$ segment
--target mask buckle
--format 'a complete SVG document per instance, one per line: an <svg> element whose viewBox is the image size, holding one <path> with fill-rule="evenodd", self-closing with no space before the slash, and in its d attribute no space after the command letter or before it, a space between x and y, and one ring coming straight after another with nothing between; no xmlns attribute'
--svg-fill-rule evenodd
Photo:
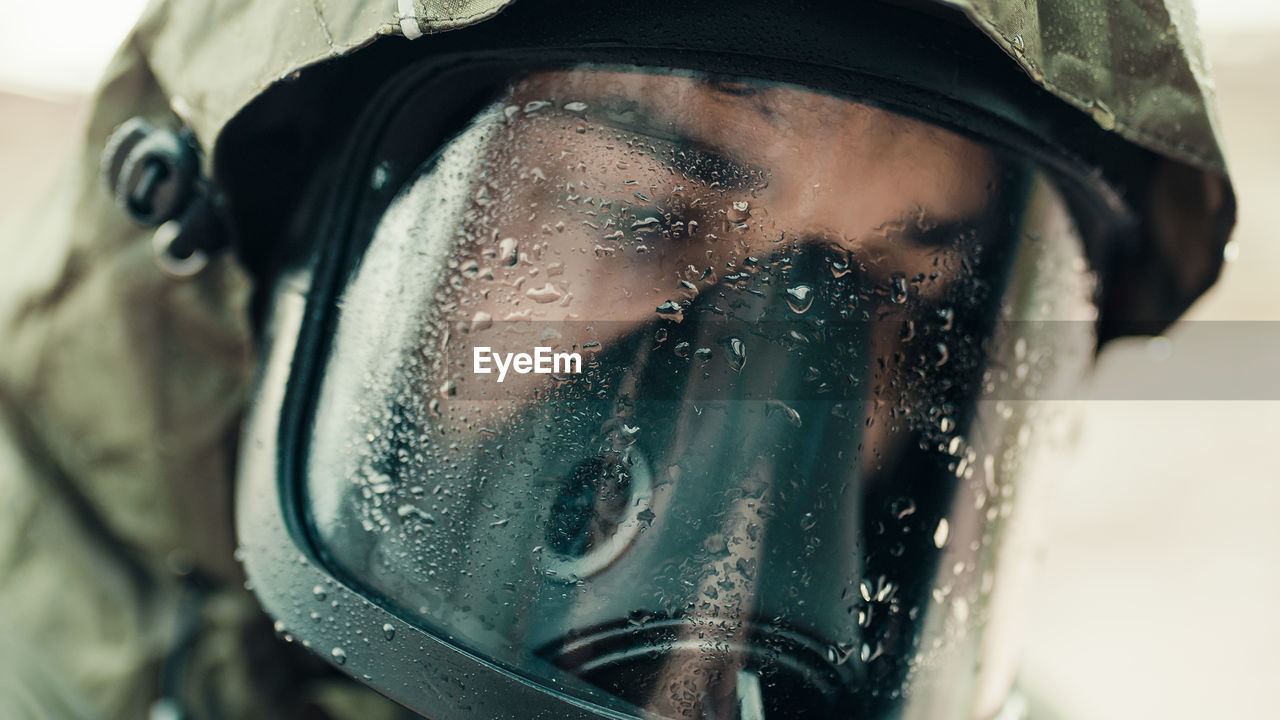
<svg viewBox="0 0 1280 720"><path fill-rule="evenodd" d="M158 227L151 238L156 264L165 275L178 279L193 277L205 268L211 258L227 246L225 228L219 215L217 200L210 182L200 174L200 151L191 132L185 128L180 131L157 128L141 117L134 117L122 124L112 133L103 153L103 176L117 205L139 224Z"/></svg>

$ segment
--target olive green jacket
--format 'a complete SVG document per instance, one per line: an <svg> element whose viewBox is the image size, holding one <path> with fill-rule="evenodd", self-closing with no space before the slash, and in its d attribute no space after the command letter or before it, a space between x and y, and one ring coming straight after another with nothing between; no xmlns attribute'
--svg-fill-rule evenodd
<svg viewBox="0 0 1280 720"><path fill-rule="evenodd" d="M304 653L277 640L250 593L236 559L231 517L235 446L256 363L249 318L251 279L230 253L189 281L172 280L156 271L149 229L136 225L112 203L98 174L104 143L114 127L134 115L191 129L212 165L227 126L260 94L285 79L393 34L430 44L433 34L483 21L511 0L210 0L206 2L154 1L117 54L95 94L93 115L54 194L0 238L0 718L144 718L158 699L173 696L196 718L395 717L398 710L371 693L307 663ZM1104 127L1164 158L1146 201L1150 256L1134 268L1135 288L1158 285L1187 303L1212 282L1235 211L1218 140L1211 89L1186 0L938 0L965 15L1036 82Z"/></svg>

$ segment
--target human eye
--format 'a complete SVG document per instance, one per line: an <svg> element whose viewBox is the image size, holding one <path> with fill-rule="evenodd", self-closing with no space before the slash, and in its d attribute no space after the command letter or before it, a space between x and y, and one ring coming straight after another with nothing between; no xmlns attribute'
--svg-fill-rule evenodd
<svg viewBox="0 0 1280 720"><path fill-rule="evenodd" d="M670 159L671 166L683 175L710 187L716 187L726 190L745 190L762 187L767 181L767 171L735 159L710 146L691 139L687 139L677 145Z"/></svg>

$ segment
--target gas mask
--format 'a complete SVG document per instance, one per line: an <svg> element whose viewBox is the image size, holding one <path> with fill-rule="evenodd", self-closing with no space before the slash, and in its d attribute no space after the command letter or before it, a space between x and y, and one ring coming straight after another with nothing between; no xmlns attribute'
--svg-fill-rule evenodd
<svg viewBox="0 0 1280 720"><path fill-rule="evenodd" d="M1044 484L1035 458L1061 436L1051 402L1087 368L1093 352L1093 284L1076 218L1090 191L1032 153L859 97L785 82L686 69L596 63L553 66L512 75L475 101L453 132L414 126L415 110L397 109L356 161L362 190L341 206L343 243L279 282L269 332L274 339L246 439L238 511L249 576L281 633L428 717L853 718L993 718L1010 692L1016 596L1034 534L1017 522ZM430 93L409 91L396 108L429 107Z"/></svg>

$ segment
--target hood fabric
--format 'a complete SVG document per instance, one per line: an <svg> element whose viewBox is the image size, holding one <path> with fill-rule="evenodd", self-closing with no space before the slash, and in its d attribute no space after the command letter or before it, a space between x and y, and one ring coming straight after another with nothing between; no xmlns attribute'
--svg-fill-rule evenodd
<svg viewBox="0 0 1280 720"><path fill-rule="evenodd" d="M235 446L255 367L249 308L253 288L249 274L228 254L191 281L168 280L153 265L150 228L139 227L114 205L99 176L100 153L113 128L136 115L172 127L174 114L193 131L210 165L226 128L256 97L314 65L349 54L389 34L429 44L434 34L478 23L500 12L511 0L362 0L157 2L148 8L106 72L71 166L46 202L0 235L0 497L0 619L6 639L0 650L0 711L0 717L144 718L155 697L176 693L195 717L397 717L390 703L311 664L303 650L279 643L247 590L235 559L231 517ZM956 9L1010 56L1035 83L1155 157L1145 195L1146 244L1118 298L1129 317L1167 323L1214 281L1234 217L1234 200L1219 144L1212 93L1189 8L1183 0L941 0L928 4Z"/></svg>

